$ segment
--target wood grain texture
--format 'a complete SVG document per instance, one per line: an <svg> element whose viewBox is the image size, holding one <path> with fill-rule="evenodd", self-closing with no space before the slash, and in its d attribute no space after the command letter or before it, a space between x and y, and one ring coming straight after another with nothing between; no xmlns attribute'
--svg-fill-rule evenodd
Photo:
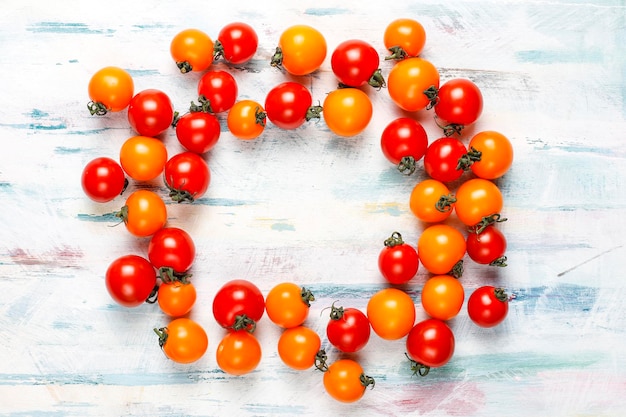
<svg viewBox="0 0 626 417"><path fill-rule="evenodd" d="M63 5L5 0L0 15L0 139L0 379L0 414L15 416L316 416L320 415L533 416L619 416L626 415L626 286L624 282L626 187L626 6L623 1L404 1L368 6L356 1L233 2L231 6L198 2L67 2ZM463 135L488 129L501 131L514 142L516 160L510 172L497 182L504 194L509 266L496 270L467 263L463 279L467 293L486 282L498 283L517 295L506 322L491 331L475 327L464 310L451 323L458 342L453 361L423 378L412 376L404 355L404 341L386 342L374 335L358 359L377 384L358 404L338 404L324 392L319 371L297 372L284 367L275 350L280 331L265 316L257 330L265 354L257 371L243 377L226 376L216 365L215 350L223 333L212 317L211 300L220 285L233 277L253 280L265 294L277 282L289 280L307 285L317 295L307 324L324 335L326 320L321 311L336 300L364 310L369 296L385 285L375 264L383 240L395 229L414 244L423 228L407 208L410 191L421 177L403 177L384 159L378 143L383 127L402 112L393 106L386 91L369 90L375 116L365 132L353 138L334 137L321 120L288 133L270 125L257 141L238 141L224 128L217 147L207 155L213 178L208 194L193 205L168 204L168 224L188 230L199 250L193 272L200 299L191 314L209 333L209 352L197 363L184 366L167 361L151 328L165 325L168 319L150 304L129 310L116 306L104 289L104 272L112 260L127 253L146 254L147 240L132 238L112 215L124 203L121 198L105 204L90 203L80 188L82 166L97 156L117 157L122 142L131 135L125 112L94 118L86 111L88 79L98 68L113 64L130 70L137 90L156 87L168 93L179 110L195 99L198 74L181 75L168 54L171 37L181 29L198 26L214 37L225 23L240 20L253 25L259 36L259 49L252 62L237 68L215 65L232 71L239 85L239 97L262 101L272 86L292 77L268 65L281 31L293 23L308 23L327 37L329 52L344 39L359 38L374 44L383 57L382 32L390 20L406 16L422 21L429 37L423 56L438 66L443 80L462 75L475 81L483 91L486 106L480 121ZM321 71L298 79L310 88L317 102L336 86L328 57ZM419 304L420 289L428 275L423 269L405 288L415 300L419 318L426 317ZM428 112L411 115L424 123L432 140L439 134ZM163 138L171 155L181 150L172 131ZM160 180L129 187L147 187L167 196ZM385 75L392 63L380 64Z"/></svg>

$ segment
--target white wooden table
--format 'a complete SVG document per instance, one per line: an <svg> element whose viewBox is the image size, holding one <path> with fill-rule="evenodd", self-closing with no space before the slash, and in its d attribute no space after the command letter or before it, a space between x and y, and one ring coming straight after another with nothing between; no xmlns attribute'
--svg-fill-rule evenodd
<svg viewBox="0 0 626 417"><path fill-rule="evenodd" d="M0 17L0 296L0 414L20 416L240 416L295 415L626 416L626 286L624 282L626 190L626 6L620 1L408 1L371 5L356 1L280 2L241 1L214 5L203 1L89 2L44 3L4 0ZM256 330L265 354L256 372L236 378L223 374L216 365L215 350L224 331L213 321L211 299L221 284L236 277L254 281L265 294L276 282L290 280L309 286L316 295L307 324L324 335L327 318L321 311L336 300L364 310L369 296L385 286L375 263L383 240L396 229L415 244L422 227L410 212L407 198L418 177L401 176L379 151L381 129L400 112L392 107L387 91L369 91L375 108L373 121L359 137L335 138L321 121L288 133L270 125L257 141L238 141L224 129L217 147L207 156L213 176L208 194L192 206L169 204L169 224L189 230L199 249L193 272L200 299L191 314L209 333L209 352L197 363L179 366L163 357L152 329L168 322L153 304L129 310L115 304L104 289L104 272L112 260L127 253L145 254L146 240L131 237L111 216L123 199L99 205L88 200L79 185L83 165L97 156L117 157L121 143L132 134L124 112L95 118L87 113L87 83L93 71L111 64L130 70L137 90L156 87L168 93L179 110L194 99L198 74L181 75L169 56L169 41L178 30L198 26L214 37L224 24L242 20L256 28L260 44L255 58L243 68L231 69L240 86L240 97L264 101L265 93L287 76L268 64L280 32L293 23L308 23L325 34L330 52L342 39L359 38L374 44L383 56L382 32L389 21L398 17L415 17L425 26L428 38L423 56L435 63L445 80L459 75L473 79L483 91L486 109L473 131L498 130L512 139L517 157L510 172L498 182L504 193L509 266L499 270L468 265L462 279L467 292L486 282L495 282L516 294L506 322L493 330L480 329L471 323L465 310L451 322L458 344L452 362L422 378L412 376L404 355L404 340L389 342L374 336L358 358L377 385L356 404L340 404L325 394L319 371L295 372L282 365L275 349L280 330L265 317ZM320 71L307 79L316 101L336 86L328 58ZM415 298L419 319L426 316L419 306L419 291L428 274L422 269L405 289ZM181 150L172 131L164 138L171 153ZM431 140L438 134L423 114ZM167 193L157 180L153 189ZM382 62L383 74L392 63Z"/></svg>

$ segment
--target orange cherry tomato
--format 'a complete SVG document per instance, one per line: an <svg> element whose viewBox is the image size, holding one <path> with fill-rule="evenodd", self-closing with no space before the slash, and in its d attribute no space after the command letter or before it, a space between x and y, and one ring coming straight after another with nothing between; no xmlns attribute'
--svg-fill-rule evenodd
<svg viewBox="0 0 626 417"><path fill-rule="evenodd" d="M323 380L323 384L328 394L333 398L338 401L346 403L351 403L356 401L363 397L366 387L374 384L374 380L370 377L366 376L360 364L352 359L341 359L332 363L324 373Z"/></svg>
<svg viewBox="0 0 626 417"><path fill-rule="evenodd" d="M284 330L278 341L278 353L284 364L293 369L298 370L305 370L311 368L315 363L317 354L321 346L321 340L319 335L313 330L304 326L296 326Z"/></svg>
<svg viewBox="0 0 626 417"><path fill-rule="evenodd" d="M216 353L217 364L222 371L232 375L241 375L254 371L260 362L262 354L261 346L256 337L252 334L245 330L238 331L230 332L226 334L219 344Z"/></svg>
<svg viewBox="0 0 626 417"><path fill-rule="evenodd" d="M192 71L197 72L204 71L212 64L213 60L214 44L211 38L201 30L190 28L181 31L174 36L170 45L170 53L176 64L182 73L187 73Z"/></svg>
<svg viewBox="0 0 626 417"><path fill-rule="evenodd" d="M455 199L446 185L440 181L433 179L425 179L418 183L412 190L409 203L410 209L419 220L430 223L436 223L441 222L448 218L453 211Z"/></svg>
<svg viewBox="0 0 626 417"><path fill-rule="evenodd" d="M266 124L266 114L263 107L258 102L251 100L242 100L235 103L228 112L227 119L227 126L233 136L243 140L251 140L257 138L264 131Z"/></svg>
<svg viewBox="0 0 626 417"><path fill-rule="evenodd" d="M368 95L361 90L356 88L339 88L327 94L323 104L323 116L326 123L330 130L337 135L346 137L356 135L362 132L367 126L372 118L373 110L372 103Z"/></svg>
<svg viewBox="0 0 626 417"><path fill-rule="evenodd" d="M133 235L139 237L147 237L152 235L162 228L166 224L167 218L167 210L164 202L160 196L154 192L149 190L140 189L133 192L127 199L125 204L117 215L123 220L128 231Z"/></svg>
<svg viewBox="0 0 626 417"><path fill-rule="evenodd" d="M462 183L456 191L455 196L457 200L455 204L455 211L458 218L467 226L474 227L482 223L486 220L493 219L494 215L498 218L503 206L503 197L498 187L490 180L479 178L473 178Z"/></svg>
<svg viewBox="0 0 626 417"><path fill-rule="evenodd" d="M298 24L290 27L283 31L279 39L277 50L271 61L271 65L278 67L282 66L288 73L299 76L309 74L319 69L326 57L327 51L327 44L323 35L316 29L310 26Z"/></svg>
<svg viewBox="0 0 626 417"><path fill-rule="evenodd" d="M466 252L466 240L461 232L454 227L447 224L433 224L424 229L418 240L418 255L424 267L433 274L450 274L457 265L462 259Z"/></svg>
<svg viewBox="0 0 626 417"><path fill-rule="evenodd" d="M421 298L422 305L426 313L432 318L447 321L457 316L462 307L464 300L464 289L459 280L449 275L439 275L431 277L427 280L422 289Z"/></svg>
<svg viewBox="0 0 626 417"><path fill-rule="evenodd" d="M438 90L440 79L438 70L431 62L419 57L411 57L398 62L393 66L388 75L387 82L388 91L392 101L402 109L408 111L417 111L426 108L430 103L430 99L424 92L433 87Z"/></svg>
<svg viewBox="0 0 626 417"><path fill-rule="evenodd" d="M194 362L198 360L205 354L208 347L208 337L202 326L196 322L188 318L178 318L171 321L166 327L154 330L159 337L159 343L165 354L168 358L176 362L185 364Z"/></svg>
<svg viewBox="0 0 626 417"><path fill-rule="evenodd" d="M126 140L122 145L120 149L120 163L125 172L133 179L139 181L148 181L158 177L163 172L168 156L167 150L165 144L160 140L155 138L144 136L135 136Z"/></svg>
<svg viewBox="0 0 626 417"><path fill-rule="evenodd" d="M395 59L400 60L409 57L417 57L422 51L426 41L426 35L425 30L421 23L413 19L407 18L399 18L389 23L385 30L383 39L385 47L392 53L385 59Z"/></svg>
<svg viewBox="0 0 626 417"><path fill-rule="evenodd" d="M386 288L379 291L370 297L367 306L367 315L373 330L380 338L388 340L396 340L406 336L413 326L416 318L416 314L414 302L406 292L396 288Z"/></svg>
<svg viewBox="0 0 626 417"><path fill-rule="evenodd" d="M491 131L482 131L473 136L468 145L469 151L479 151L481 155L479 160L472 163L470 167L471 171L477 176L484 179L495 179L504 175L512 165L514 153L512 145L508 138L499 132Z"/></svg>
<svg viewBox="0 0 626 417"><path fill-rule="evenodd" d="M310 291L292 282L284 282L276 285L268 292L265 301L265 306L268 316L272 322L281 327L288 328L299 326L307 319L309 313L310 303L314 298Z"/></svg>
<svg viewBox="0 0 626 417"><path fill-rule="evenodd" d="M180 281L174 281L170 282L164 282L159 287L157 299L160 309L166 314L172 317L180 317L185 315L190 312L196 301L197 293L194 285L190 282L184 283Z"/></svg>
<svg viewBox="0 0 626 417"><path fill-rule="evenodd" d="M101 69L92 75L88 85L88 94L91 100L88 104L89 111L93 115L103 115L109 112L117 112L126 108L129 104L134 94L134 83L132 77L128 72L121 68L113 66L109 66Z"/></svg>

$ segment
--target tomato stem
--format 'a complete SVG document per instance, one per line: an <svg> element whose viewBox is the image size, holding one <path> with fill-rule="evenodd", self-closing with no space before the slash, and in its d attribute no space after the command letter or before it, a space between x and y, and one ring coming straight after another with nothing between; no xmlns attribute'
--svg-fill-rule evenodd
<svg viewBox="0 0 626 417"><path fill-rule="evenodd" d="M430 371L430 367L426 365L420 363L416 361L409 357L409 356L406 352L405 355L410 362L410 368L413 372L413 375L418 375L423 377L427 375Z"/></svg>
<svg viewBox="0 0 626 417"><path fill-rule="evenodd" d="M214 42L213 49L213 59L214 61L218 61L219 59L224 57L224 49L222 44L217 38Z"/></svg>
<svg viewBox="0 0 626 417"><path fill-rule="evenodd" d="M477 224L469 228L469 231L473 233L479 234L483 232L485 228L494 223L507 221L507 218L502 218L501 215L496 213L497 214L492 214L488 216L484 216L481 221Z"/></svg>
<svg viewBox="0 0 626 417"><path fill-rule="evenodd" d="M323 372L324 372L328 371L328 367L327 360L328 358L326 353L324 349L320 349L317 353L315 357L315 368Z"/></svg>
<svg viewBox="0 0 626 417"><path fill-rule="evenodd" d="M266 119L267 113L261 110L261 109L258 105L255 110L255 123L260 125L264 127L266 126Z"/></svg>
<svg viewBox="0 0 626 417"><path fill-rule="evenodd" d="M458 170L468 171L473 163L481 160L482 152L479 151L472 147L471 146L470 150L459 158L456 168Z"/></svg>
<svg viewBox="0 0 626 417"><path fill-rule="evenodd" d="M509 299L509 297L506 292L504 288L496 288L494 291L495 298L502 302L507 302Z"/></svg>
<svg viewBox="0 0 626 417"><path fill-rule="evenodd" d="M191 72L193 68L192 67L190 63L186 61L179 61L181 62L176 62L176 64L179 69L181 73L185 74Z"/></svg>
<svg viewBox="0 0 626 417"><path fill-rule="evenodd" d="M305 118L306 121L310 121L312 119L321 119L321 114L323 110L323 108L321 105L319 105L308 107Z"/></svg>
<svg viewBox="0 0 626 417"><path fill-rule="evenodd" d="M489 263L490 266L505 267L507 266L506 260L507 262L507 258L506 256L502 256Z"/></svg>
<svg viewBox="0 0 626 417"><path fill-rule="evenodd" d="M416 169L416 162L414 157L412 156L403 156L397 166L397 169L402 173L408 175L410 175L414 173Z"/></svg>
<svg viewBox="0 0 626 417"><path fill-rule="evenodd" d="M199 105L192 101L191 102L189 110L191 113L198 112L209 113L213 113L213 111L209 100L203 95L199 95L198 99Z"/></svg>
<svg viewBox="0 0 626 417"><path fill-rule="evenodd" d="M273 67L278 67L278 68L282 67L283 57L283 55L282 51L280 47L276 47L275 53L274 54L271 59L270 64Z"/></svg>
<svg viewBox="0 0 626 417"><path fill-rule="evenodd" d="M399 61L405 59L408 55L406 51L400 46L393 46L387 49L392 53L384 58L386 60L397 60Z"/></svg>
<svg viewBox="0 0 626 417"><path fill-rule="evenodd" d="M115 213L115 216L119 218L126 224L128 220L128 209L129 209L127 205L124 205L119 211Z"/></svg>
<svg viewBox="0 0 626 417"><path fill-rule="evenodd" d="M447 125L443 125L438 122L439 118L435 115L434 119L437 126L443 130L443 132L444 136L449 137L456 133L460 136L463 129L464 129L464 125L452 123Z"/></svg>
<svg viewBox="0 0 626 417"><path fill-rule="evenodd" d="M171 186L165 177L165 173L163 179L165 184L169 191L169 197L174 201L178 203L188 202L192 204L195 200L195 195L186 190L181 189L177 189Z"/></svg>
<svg viewBox="0 0 626 417"><path fill-rule="evenodd" d="M385 87L386 83L384 77L383 77L381 69L377 69L372 75L368 81L368 84L373 87L379 90Z"/></svg>
<svg viewBox="0 0 626 417"><path fill-rule="evenodd" d="M393 232L391 236L384 241L384 245L389 248L404 244L404 242L400 233L396 231L394 232Z"/></svg>
<svg viewBox="0 0 626 417"><path fill-rule="evenodd" d="M360 381L363 386L367 388L369 385L371 390L372 389L373 389L375 385L375 379L362 373L360 376Z"/></svg>
<svg viewBox="0 0 626 417"><path fill-rule="evenodd" d="M153 288L150 294L145 301L145 302L149 304L153 304L157 302L158 298L158 294L159 286L157 283Z"/></svg>
<svg viewBox="0 0 626 417"><path fill-rule="evenodd" d="M464 269L463 260L461 259L455 264L449 274L450 275L457 279L461 277Z"/></svg>
<svg viewBox="0 0 626 417"><path fill-rule="evenodd" d="M159 345L162 349L165 344L168 338L167 327L163 327L159 329L155 328L153 329L156 334L158 335L159 339Z"/></svg>
<svg viewBox="0 0 626 417"><path fill-rule="evenodd" d="M254 333L256 329L256 322L244 314L235 316L234 324L230 328L235 331L245 330L250 333Z"/></svg>
<svg viewBox="0 0 626 417"><path fill-rule="evenodd" d="M102 103L91 101L87 104L87 106L89 111L91 115L103 116L104 115L110 110Z"/></svg>
<svg viewBox="0 0 626 417"><path fill-rule="evenodd" d="M335 303L334 301L331 307L330 319L333 320L338 320L342 318L344 314L344 308L342 307L335 307Z"/></svg>
<svg viewBox="0 0 626 417"><path fill-rule="evenodd" d="M189 278L193 275L185 272L181 273L174 271L174 268L164 266L159 268L158 275L162 282L166 283L179 282L183 284L189 284Z"/></svg>
<svg viewBox="0 0 626 417"><path fill-rule="evenodd" d="M442 195L439 199L435 204L435 207L438 211L443 213L448 212L452 210L452 204L456 203L456 199L453 194L449 194L447 195Z"/></svg>
<svg viewBox="0 0 626 417"><path fill-rule="evenodd" d="M301 291L301 297L304 303L309 307L311 306L311 302L316 300L312 292L308 289L302 286Z"/></svg>
<svg viewBox="0 0 626 417"><path fill-rule="evenodd" d="M429 100L429 104L426 106L426 110L429 110L436 106L438 102L438 92L439 90L433 85L431 86L422 92L424 93Z"/></svg>

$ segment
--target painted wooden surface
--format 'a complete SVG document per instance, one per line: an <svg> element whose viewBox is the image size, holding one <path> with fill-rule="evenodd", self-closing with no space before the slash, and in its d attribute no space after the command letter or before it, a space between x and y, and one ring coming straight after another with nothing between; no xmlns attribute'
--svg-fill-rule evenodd
<svg viewBox="0 0 626 417"><path fill-rule="evenodd" d="M240 1L226 5L200 1L94 2L47 3L4 0L0 18L0 292L0 414L16 416L247 416L290 415L626 416L626 286L624 282L626 186L626 4L622 1L407 1L368 5L357 1L278 2ZM198 74L180 75L168 52L170 38L181 29L198 26L214 37L224 24L244 20L258 31L260 46L255 58L243 67L230 69L240 85L240 97L263 101L268 89L289 77L268 65L280 32L292 23L310 23L326 36L330 51L343 39L360 38L374 44L383 57L382 33L386 24L396 17L414 17L424 24L429 38L423 55L437 66L444 80L457 76L471 77L483 91L486 106L480 120L466 135L486 129L502 131L514 142L516 157L512 170L498 182L504 194L509 266L496 270L468 264L462 279L468 294L480 284L496 282L515 294L507 321L491 331L475 327L464 310L451 322L458 344L452 362L423 378L413 377L404 356L404 341L386 342L374 335L358 359L377 383L358 404L340 405L324 392L319 371L296 372L284 367L275 350L280 331L265 317L257 330L265 354L257 371L242 377L226 376L216 365L215 350L223 333L212 317L211 300L219 285L233 278L251 279L266 293L276 282L290 280L309 286L316 295L307 324L323 335L327 319L321 312L335 300L364 310L369 296L385 285L375 264L383 240L395 229L415 243L423 227L408 210L408 195L419 178L402 176L384 159L378 144L383 126L402 113L392 105L386 90L368 90L375 108L373 121L359 137L334 137L321 120L288 133L269 125L260 139L250 142L237 141L224 127L218 146L206 156L214 176L208 194L193 205L168 204L169 224L189 230L199 249L193 272L200 298L191 315L209 332L209 351L198 363L183 366L167 361L151 328L166 325L167 319L154 305L125 310L111 300L104 287L104 271L114 258L128 253L145 254L147 241L131 237L111 214L123 204L122 198L102 205L89 201L80 188L82 166L97 156L117 157L121 143L132 134L123 113L94 118L86 111L88 79L98 68L113 64L130 70L137 90L156 87L168 93L179 110L194 99ZM328 57L321 71L301 79L320 102L335 85ZM419 304L420 289L428 274L422 269L405 289L415 298L418 318L426 317ZM438 133L428 112L413 115L425 124L432 140ZM164 137L171 155L181 150L172 131ZM160 181L147 185L166 196ZM392 64L382 62L383 74Z"/></svg>

